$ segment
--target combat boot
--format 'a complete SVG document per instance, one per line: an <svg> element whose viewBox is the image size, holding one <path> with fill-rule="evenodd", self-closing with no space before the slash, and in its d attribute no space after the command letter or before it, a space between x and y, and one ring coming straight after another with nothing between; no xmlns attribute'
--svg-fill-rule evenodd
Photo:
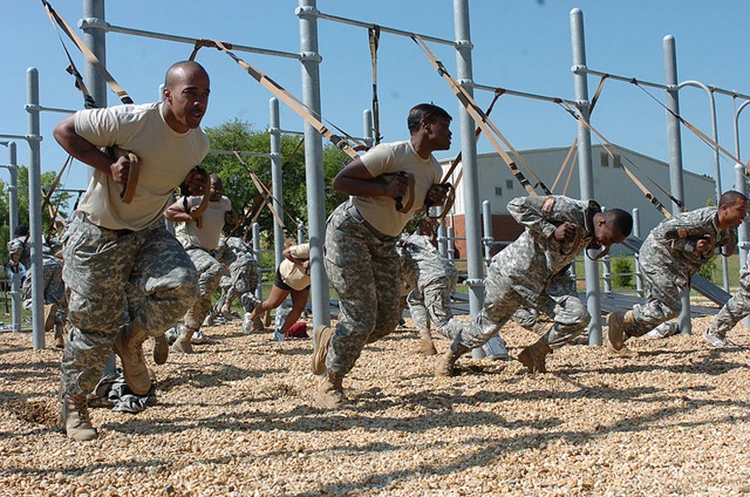
<svg viewBox="0 0 750 497"><path fill-rule="evenodd" d="M453 376L455 363L459 357L464 353L462 352L453 352L453 346L450 346L444 354L440 355L436 361L435 368L435 376L442 377L448 377Z"/></svg>
<svg viewBox="0 0 750 497"><path fill-rule="evenodd" d="M64 339L64 325L60 323L54 325L55 348L63 349L65 344Z"/></svg>
<svg viewBox="0 0 750 497"><path fill-rule="evenodd" d="M131 326L122 327L116 337L113 346L115 353L120 356L123 368L124 376L127 384L134 394L139 395L143 395L147 394L151 387L151 382L148 369L145 363L142 348L142 344L149 336L137 325L131 322Z"/></svg>
<svg viewBox="0 0 750 497"><path fill-rule="evenodd" d="M44 305L44 327L45 331L49 331L53 329L55 323L55 319L58 307L56 303L54 303Z"/></svg>
<svg viewBox="0 0 750 497"><path fill-rule="evenodd" d="M67 437L79 441L88 441L96 439L98 436L97 432L93 427L90 420L88 410L86 395L72 395L64 394L62 400L61 420L66 432Z"/></svg>
<svg viewBox="0 0 750 497"><path fill-rule="evenodd" d="M328 409L339 409L351 405L344 395L342 383L345 374L328 371L326 375L320 380L315 397L316 404L320 407Z"/></svg>
<svg viewBox="0 0 750 497"><path fill-rule="evenodd" d="M533 345L525 347L518 356L518 360L532 373L547 373L545 361L546 355L552 352L552 350L542 337L536 342Z"/></svg>
<svg viewBox="0 0 750 497"><path fill-rule="evenodd" d="M413 355L425 355L429 356L437 354L429 329L420 329L419 332L419 342L409 353Z"/></svg>
<svg viewBox="0 0 750 497"><path fill-rule="evenodd" d="M194 352L192 346L191 341L195 330L187 327L182 327L179 335L176 340L173 344L171 348L172 352L183 353L187 353L189 354Z"/></svg>
<svg viewBox="0 0 750 497"><path fill-rule="evenodd" d="M335 329L324 325L318 325L313 331L312 342L313 340L313 351L311 359L311 364L312 370L315 375L319 375L325 372L326 368L326 360L328 351Z"/></svg>
<svg viewBox="0 0 750 497"><path fill-rule="evenodd" d="M625 347L625 341L628 337L627 330L634 325L635 321L632 311L627 311L624 315L619 312L614 312L610 313L607 319L608 330L607 335L607 347L609 352L620 355L627 352L627 347Z"/></svg>
<svg viewBox="0 0 750 497"><path fill-rule="evenodd" d="M154 341L153 358L154 362L158 365L162 365L166 363L168 359L169 349L169 345L167 341L167 337L163 334L158 336L154 337Z"/></svg>

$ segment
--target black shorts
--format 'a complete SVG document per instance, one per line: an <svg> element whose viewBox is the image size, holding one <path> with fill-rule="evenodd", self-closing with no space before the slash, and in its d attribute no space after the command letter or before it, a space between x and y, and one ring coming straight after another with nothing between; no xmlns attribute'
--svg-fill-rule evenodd
<svg viewBox="0 0 750 497"><path fill-rule="evenodd" d="M287 285L283 280L278 268L275 274L274 285L283 290L289 292L302 291L300 290L296 290ZM309 285L302 290L310 290L310 285Z"/></svg>

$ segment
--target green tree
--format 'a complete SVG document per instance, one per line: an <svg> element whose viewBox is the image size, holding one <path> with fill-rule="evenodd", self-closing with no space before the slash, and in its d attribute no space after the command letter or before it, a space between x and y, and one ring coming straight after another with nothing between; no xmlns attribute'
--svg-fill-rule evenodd
<svg viewBox="0 0 750 497"><path fill-rule="evenodd" d="M613 258L612 263L612 267L613 281L615 288L632 288L633 284L633 266L630 259L626 258Z"/></svg>

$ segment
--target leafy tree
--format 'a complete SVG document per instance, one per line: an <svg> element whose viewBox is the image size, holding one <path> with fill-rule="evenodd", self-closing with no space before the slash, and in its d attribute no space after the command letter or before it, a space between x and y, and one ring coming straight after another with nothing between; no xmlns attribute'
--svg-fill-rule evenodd
<svg viewBox="0 0 750 497"><path fill-rule="evenodd" d="M633 284L633 266L630 259L626 258L613 258L612 263L613 283L616 288L632 288Z"/></svg>

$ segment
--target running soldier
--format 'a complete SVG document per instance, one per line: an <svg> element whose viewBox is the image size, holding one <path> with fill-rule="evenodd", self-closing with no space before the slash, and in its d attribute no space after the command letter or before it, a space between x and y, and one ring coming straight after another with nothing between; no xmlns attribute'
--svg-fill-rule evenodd
<svg viewBox="0 0 750 497"><path fill-rule="evenodd" d="M577 296L575 281L569 273L569 267L581 250L605 248L599 257L607 253L612 244L623 242L632 229L632 216L622 209L602 210L596 201L581 201L562 196L532 196L512 199L506 207L514 219L525 227L525 231L512 243L493 257L485 282L485 299L482 311L457 336L446 353L438 358L435 370L436 376L452 376L456 360L467 351L482 345L495 335L520 307L529 307L545 313L554 321L548 331L532 345L524 348L517 359L532 373L546 372L545 358L547 354L571 341L584 330L590 319L586 307Z"/></svg>
<svg viewBox="0 0 750 497"><path fill-rule="evenodd" d="M209 139L199 127L208 105L210 79L203 67L193 62L178 62L166 72L163 103L118 106L80 111L60 122L54 130L55 139L73 157L95 169L87 190L63 239L63 276L69 295L69 321L72 325L63 353L62 366L63 421L68 438L89 441L98 437L89 417L86 395L95 389L112 349L121 357L126 383L136 395L145 395L151 387L151 380L142 355L142 344L148 336L158 336L175 323L197 297L197 273L185 250L166 229L163 213L174 188L185 182L193 192L202 190L207 178L193 170L209 151ZM126 155L115 160L98 148L114 146L133 152L140 159L141 167L134 199L131 203L121 202L120 195L122 185L127 183L131 165Z"/></svg>
<svg viewBox="0 0 750 497"><path fill-rule="evenodd" d="M664 322L676 317L681 309L680 292L689 289L692 276L714 256L717 247L726 258L733 253L736 243L733 232L745 218L748 207L748 199L738 191L727 191L720 197L719 206L707 207L680 214L664 220L649 233L640 250L640 267L646 284L647 298L645 305L637 304L624 314L617 312L611 313L608 318L608 350L617 354L626 349L624 342L630 337L640 337ZM729 314L729 309L722 318ZM713 338L710 334L707 339Z"/></svg>
<svg viewBox="0 0 750 497"><path fill-rule="evenodd" d="M226 270L225 266L213 256L219 245L219 240L225 224L234 224L235 216L229 199L223 195L223 182L216 174L210 174L210 194L207 208L200 217L194 219L191 214L202 202L203 196L185 196L178 199L166 210L165 216L169 221L184 223L176 236L187 252L198 273L198 300L188 310L183 317L184 325L172 346L172 351L180 353L193 353L192 343L203 343L204 339L200 330L202 323L211 311L212 305L211 298ZM162 363L161 358L157 363Z"/></svg>
<svg viewBox="0 0 750 497"><path fill-rule="evenodd" d="M703 335L704 340L710 345L715 348L722 348L727 347L726 334L735 327L737 323L750 314L750 258L748 258L743 266L740 277L740 288L736 294L729 299L712 321L709 327Z"/></svg>
<svg viewBox="0 0 750 497"><path fill-rule="evenodd" d="M400 233L414 212L428 205L438 205L444 202L447 193L440 183L442 171L432 151L449 149L451 141L450 115L442 108L429 104L420 104L411 109L407 122L411 136L409 140L378 145L350 163L338 174L333 183L335 189L351 196L349 200L338 206L328 219L325 243L325 263L327 274L340 299L340 319L335 328L317 327L313 333L312 369L315 374L325 373L318 386L315 403L326 408L339 408L347 405L342 384L344 377L353 367L365 345L376 341L394 331L400 318L400 264L396 246Z"/></svg>
<svg viewBox="0 0 750 497"><path fill-rule="evenodd" d="M64 348L64 340L63 336L65 311L64 284L62 276L63 269L61 263L56 256L53 246L48 241L44 241L42 245L43 276L44 286L44 328L46 332L54 329L55 347ZM18 273L21 264L29 271L31 263L30 247L28 246L29 230L26 225L19 225L15 230L14 237L8 244L9 265L12 272ZM21 291L24 308L31 309L32 303L31 287L32 279L29 273L23 282Z"/></svg>

